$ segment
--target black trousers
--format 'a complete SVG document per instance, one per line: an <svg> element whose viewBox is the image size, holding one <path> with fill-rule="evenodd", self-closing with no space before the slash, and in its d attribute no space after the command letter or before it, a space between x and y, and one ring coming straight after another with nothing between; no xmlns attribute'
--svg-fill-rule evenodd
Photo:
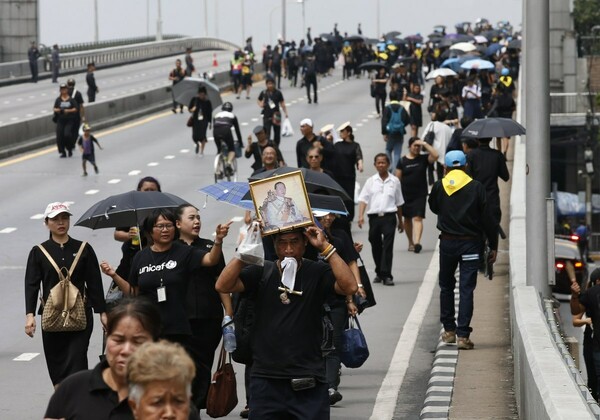
<svg viewBox="0 0 600 420"><path fill-rule="evenodd" d="M368 238L371 245L372 254L375 265L375 271L378 277L383 278L393 278L391 271L392 270L393 250L396 228L396 213L388 213L382 216L373 216L369 215L369 234Z"/></svg>
<svg viewBox="0 0 600 420"><path fill-rule="evenodd" d="M88 102L91 103L95 102L96 98L96 90L94 89L88 89L87 92Z"/></svg>
<svg viewBox="0 0 600 420"><path fill-rule="evenodd" d="M348 315L347 306L344 299L335 299L337 300L330 305L330 317L334 328L333 331L333 342L336 349L329 353L325 356L326 366L326 375L329 388L332 388L337 390L339 382L339 371L341 366L340 351L342 348L342 339Z"/></svg>
<svg viewBox="0 0 600 420"><path fill-rule="evenodd" d="M268 139L270 138L271 128L273 131L273 140L276 145L279 146L281 137L281 126L279 125L273 124L271 115L268 117L263 117L263 125L266 135Z"/></svg>
<svg viewBox="0 0 600 420"><path fill-rule="evenodd" d="M386 98L387 95L386 92L376 92L375 98L376 106L376 111L378 114L382 114L385 108Z"/></svg>
<svg viewBox="0 0 600 420"><path fill-rule="evenodd" d="M206 401L208 390L211 380L211 372L214 361L215 353L221 340L221 319L190 319L190 326L192 330L192 335L189 340L189 345L193 350L189 352L195 363L197 372L192 384L192 389L193 401L197 408L201 409L206 408Z"/></svg>
<svg viewBox="0 0 600 420"><path fill-rule="evenodd" d="M310 76L305 76L305 82L307 93L307 97L309 102L311 102L311 98L310 89L312 85L313 90L314 102L316 103L318 102L317 89L317 79L316 75L308 75Z"/></svg>
<svg viewBox="0 0 600 420"><path fill-rule="evenodd" d="M65 154L65 150L72 150L74 142L72 138L73 134L73 127L75 126L75 122L71 120L63 121L58 120L56 127L56 142L58 150L60 154Z"/></svg>

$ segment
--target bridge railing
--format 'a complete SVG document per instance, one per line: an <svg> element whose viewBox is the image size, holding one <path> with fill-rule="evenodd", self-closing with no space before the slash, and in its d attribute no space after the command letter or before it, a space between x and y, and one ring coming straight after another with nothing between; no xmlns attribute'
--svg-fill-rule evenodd
<svg viewBox="0 0 600 420"><path fill-rule="evenodd" d="M591 99L595 101L597 93L578 92L568 92L564 93L550 93L550 110L551 114L575 114L586 113L589 108L589 101L591 95Z"/></svg>
<svg viewBox="0 0 600 420"><path fill-rule="evenodd" d="M219 50L237 50L238 46L230 42L214 38L189 37L179 39L158 41L129 45L61 54L61 74L85 71L88 63L93 62L99 67L106 67L129 63L142 61L171 56L184 53L189 46L194 51ZM4 79L30 77L29 62L25 60L7 63L0 63L0 82ZM40 73L51 72L51 64L48 58L39 58L38 62Z"/></svg>

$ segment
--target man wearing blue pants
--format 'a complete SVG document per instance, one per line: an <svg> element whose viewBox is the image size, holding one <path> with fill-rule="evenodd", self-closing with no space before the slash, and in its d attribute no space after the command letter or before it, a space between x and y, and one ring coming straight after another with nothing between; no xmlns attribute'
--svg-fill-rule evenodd
<svg viewBox="0 0 600 420"><path fill-rule="evenodd" d="M497 234L497 221L488 214L485 187L479 182L471 178L465 173L466 157L462 151L455 150L445 154L445 176L433 185L429 198L429 205L432 212L438 215L437 227L440 231L440 271L439 275L440 297L440 319L444 329L441 340L446 343L456 343L459 349L467 350L474 348L474 343L469 339L472 329L470 325L473 314L473 295L476 285L481 252L483 252L484 236L488 238L491 251L489 257L490 263L495 262L498 243ZM459 306L458 321L455 316L454 291L456 281L455 272L459 266Z"/></svg>

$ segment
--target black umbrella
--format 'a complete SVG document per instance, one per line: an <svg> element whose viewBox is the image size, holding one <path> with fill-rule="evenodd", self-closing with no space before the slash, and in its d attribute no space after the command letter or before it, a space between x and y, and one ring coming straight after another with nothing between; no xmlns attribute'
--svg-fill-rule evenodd
<svg viewBox="0 0 600 420"><path fill-rule="evenodd" d="M155 191L141 192L143 191L129 191L129 192L108 197L95 204L87 210L75 224L75 226L81 226L93 229L110 228L129 226L139 226L148 215L155 209L168 208L176 208L182 204L188 204L186 201L172 194Z"/></svg>
<svg viewBox="0 0 600 420"><path fill-rule="evenodd" d="M365 37L364 37L360 35L352 35L343 39L343 41L354 42L361 42L365 41Z"/></svg>
<svg viewBox="0 0 600 420"><path fill-rule="evenodd" d="M332 42L336 39L335 38L333 34L322 33L319 37L322 41L327 42Z"/></svg>
<svg viewBox="0 0 600 420"><path fill-rule="evenodd" d="M443 38L439 43L439 47L441 48L445 47L449 47L458 42L453 38Z"/></svg>
<svg viewBox="0 0 600 420"><path fill-rule="evenodd" d="M410 66L413 62L417 62L417 58L415 57L399 57L396 62L399 63L401 63L407 66Z"/></svg>
<svg viewBox="0 0 600 420"><path fill-rule="evenodd" d="M359 65L359 69L362 70L370 71L374 70L378 71L380 68L384 68L388 71L388 66L386 62L370 61Z"/></svg>
<svg viewBox="0 0 600 420"><path fill-rule="evenodd" d="M344 215L348 215L348 211L341 197L334 195L328 195L312 193L308 193L308 197L311 208L314 211L324 211L336 214ZM251 194L249 190L242 198L240 202L240 207L243 206L250 205L252 209L253 207Z"/></svg>
<svg viewBox="0 0 600 420"><path fill-rule="evenodd" d="M516 135L522 135L526 134L525 128L520 124L509 118L486 118L477 120L472 123L463 130L462 137L469 138L482 138L505 137L510 137Z"/></svg>
<svg viewBox="0 0 600 420"><path fill-rule="evenodd" d="M204 79L191 77L187 77L172 87L172 89L175 101L179 103L187 106L193 97L197 95L199 87L204 86L207 91L207 96L211 103L213 110L215 109L223 103L218 86Z"/></svg>
<svg viewBox="0 0 600 420"><path fill-rule="evenodd" d="M392 40L396 38L397 38L397 36L401 35L401 32L397 31L390 31L384 35L384 39L388 40Z"/></svg>
<svg viewBox="0 0 600 420"><path fill-rule="evenodd" d="M509 49L521 49L522 43L520 39L514 39L510 41L507 47Z"/></svg>
<svg viewBox="0 0 600 420"><path fill-rule="evenodd" d="M302 168L286 167L282 167L257 174L249 178L249 182L255 181L271 177L271 176L280 175L301 170L307 190L307 192L318 193L324 193L338 196L345 200L351 200L351 199L345 190L332 178L327 174Z"/></svg>
<svg viewBox="0 0 600 420"><path fill-rule="evenodd" d="M461 50L453 49L448 49L443 52L440 56L442 59L455 58L465 55L465 52Z"/></svg>

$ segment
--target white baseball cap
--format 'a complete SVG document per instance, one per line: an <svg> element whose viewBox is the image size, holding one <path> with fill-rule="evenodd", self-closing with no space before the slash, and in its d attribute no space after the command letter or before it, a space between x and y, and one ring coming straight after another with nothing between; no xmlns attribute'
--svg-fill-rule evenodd
<svg viewBox="0 0 600 420"><path fill-rule="evenodd" d="M311 119L307 118L306 118L302 120L301 119L300 126L305 125L309 125L307 126L313 127L313 123Z"/></svg>
<svg viewBox="0 0 600 420"><path fill-rule="evenodd" d="M69 208L68 204L61 202L55 202L48 204L44 213L44 218L53 218L62 213L67 213L70 215L72 215Z"/></svg>

